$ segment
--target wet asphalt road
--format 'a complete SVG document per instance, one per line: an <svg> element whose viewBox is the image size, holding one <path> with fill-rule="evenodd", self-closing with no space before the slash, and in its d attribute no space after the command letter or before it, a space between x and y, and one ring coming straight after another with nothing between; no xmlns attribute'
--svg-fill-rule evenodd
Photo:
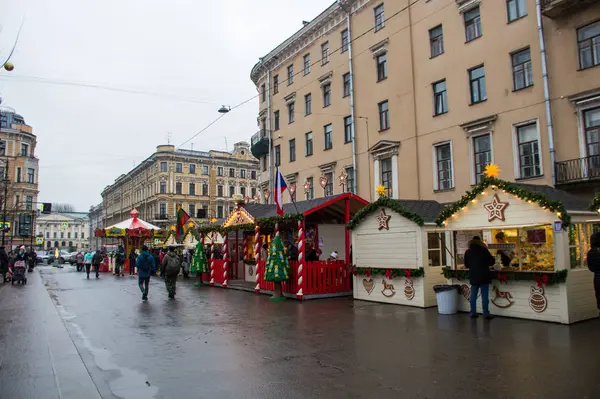
<svg viewBox="0 0 600 399"><path fill-rule="evenodd" d="M155 278L151 283L149 303L142 303L135 279L128 276L120 279L104 274L97 280L88 280L68 266L63 269L44 267L30 275L29 284L24 287L3 286L0 292L0 398L82 398L347 398L600 398L600 320L570 326L499 318L489 322L470 320L467 315L439 316L435 309L425 310L340 299L300 302L270 303L266 297L238 291L192 286L191 282L179 282L177 300L168 300L162 280Z"/></svg>

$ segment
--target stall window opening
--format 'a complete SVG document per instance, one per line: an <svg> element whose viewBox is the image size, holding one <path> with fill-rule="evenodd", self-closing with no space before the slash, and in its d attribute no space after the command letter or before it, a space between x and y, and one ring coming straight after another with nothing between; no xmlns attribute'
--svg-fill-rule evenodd
<svg viewBox="0 0 600 399"><path fill-rule="evenodd" d="M430 267L441 266L445 266L447 262L446 261L446 244L445 233L428 233L427 237L428 239L428 261Z"/></svg>
<svg viewBox="0 0 600 399"><path fill-rule="evenodd" d="M583 268L587 267L587 261L586 257L587 253L590 249L590 238L593 233L600 231L600 224L583 223L581 224L573 224L569 226L569 248L570 268Z"/></svg>

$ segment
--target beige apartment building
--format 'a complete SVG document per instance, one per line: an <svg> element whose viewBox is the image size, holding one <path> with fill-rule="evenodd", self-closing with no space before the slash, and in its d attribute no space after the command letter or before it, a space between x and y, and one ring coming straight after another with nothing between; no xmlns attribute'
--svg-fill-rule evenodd
<svg viewBox="0 0 600 399"><path fill-rule="evenodd" d="M247 197L258 197L257 186L258 161L250 154L250 145L246 142L235 143L233 152L218 151L212 150L208 152L182 149L177 149L172 145L159 145L157 151L129 172L118 177L114 184L106 187L102 193L104 215L102 219L103 228L128 219L133 208L138 210L142 219L163 227L169 227L175 223L178 203L195 220L202 219L223 218L233 210L234 204L231 198L235 193Z"/></svg>
<svg viewBox="0 0 600 399"><path fill-rule="evenodd" d="M269 185L269 174L278 166L289 184L297 184L297 200L352 191L369 200L374 200L377 185L384 185L390 197L405 199L434 199L442 203L456 200L481 179L486 163L498 163L502 178L525 183L552 185L589 197L598 189L600 178L600 2L580 0L541 0L539 7L535 0L376 0L343 0L335 3L262 58L250 73L259 93L259 132L252 137L252 153L260 160L262 193Z"/></svg>

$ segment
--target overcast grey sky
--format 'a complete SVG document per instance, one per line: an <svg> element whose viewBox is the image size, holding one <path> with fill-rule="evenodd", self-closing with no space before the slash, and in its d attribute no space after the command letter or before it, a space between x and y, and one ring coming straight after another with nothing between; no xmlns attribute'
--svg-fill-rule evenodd
<svg viewBox="0 0 600 399"><path fill-rule="evenodd" d="M179 145L219 116L217 110L221 104L235 105L257 94L249 72L258 59L300 28L303 20L311 20L333 2L324 0L282 1L278 0L225 0L221 1L175 0L105 0L101 1L63 0L0 0L0 59L4 60L17 34L21 21L25 18L20 40L12 59L16 69L12 72L0 71L0 92L5 104L23 115L38 137L37 156L40 160L40 201L71 203L81 212L100 202L102 189L153 152L158 144L165 143L170 132L172 144ZM231 150L233 142L247 140L257 130L256 121L258 103L256 99L232 112L193 141L195 150L225 149L225 137ZM156 93L161 95L143 95L66 84L71 82Z"/></svg>

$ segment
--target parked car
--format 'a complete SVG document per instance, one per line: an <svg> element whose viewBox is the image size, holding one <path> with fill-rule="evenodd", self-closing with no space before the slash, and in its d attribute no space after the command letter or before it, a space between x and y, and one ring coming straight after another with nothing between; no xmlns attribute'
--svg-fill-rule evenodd
<svg viewBox="0 0 600 399"><path fill-rule="evenodd" d="M37 257L37 264L47 264L48 262L49 255L48 254L46 251L36 251Z"/></svg>
<svg viewBox="0 0 600 399"><path fill-rule="evenodd" d="M63 265L66 261L70 260L70 253L65 250L60 250L59 252L59 256L58 263ZM54 263L55 260L54 251L51 251L49 256L48 259L48 263L50 264Z"/></svg>

